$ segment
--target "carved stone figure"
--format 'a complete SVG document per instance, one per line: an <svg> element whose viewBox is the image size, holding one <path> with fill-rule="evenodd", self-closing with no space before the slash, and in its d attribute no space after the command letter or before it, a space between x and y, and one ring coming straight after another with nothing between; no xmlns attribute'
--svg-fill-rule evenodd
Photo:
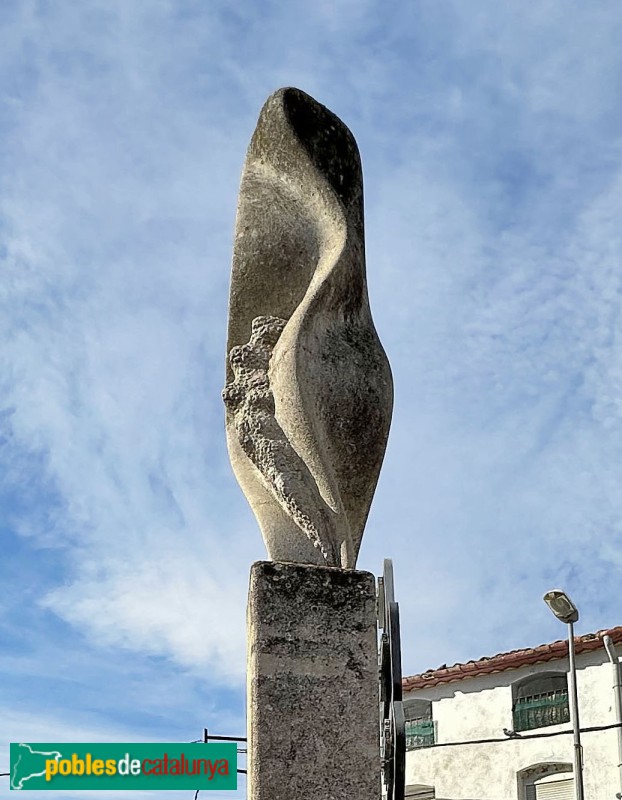
<svg viewBox="0 0 622 800"><path fill-rule="evenodd" d="M362 177L359 153L353 135L334 114L300 90L289 88L277 91L265 103L247 153L239 195L230 294L227 374L225 391L227 441L233 469L259 523L271 560L354 568L387 441L393 402L392 379L388 362L374 327L369 306L365 272Z"/></svg>

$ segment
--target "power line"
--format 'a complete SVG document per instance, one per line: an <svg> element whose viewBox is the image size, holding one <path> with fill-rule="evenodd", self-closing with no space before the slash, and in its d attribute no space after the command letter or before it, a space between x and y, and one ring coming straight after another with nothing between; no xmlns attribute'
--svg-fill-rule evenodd
<svg viewBox="0 0 622 800"><path fill-rule="evenodd" d="M501 738L494 738L452 742L444 742L427 745L412 749L422 750L426 750L433 747L440 747L459 746L477 744L484 744L541 738L548 738L563 735L572 734L573 730L565 730L547 733L529 734L518 734L514 736L508 736ZM580 729L582 733L593 732L618 728L622 727L622 723L615 723L607 725L587 727Z"/></svg>

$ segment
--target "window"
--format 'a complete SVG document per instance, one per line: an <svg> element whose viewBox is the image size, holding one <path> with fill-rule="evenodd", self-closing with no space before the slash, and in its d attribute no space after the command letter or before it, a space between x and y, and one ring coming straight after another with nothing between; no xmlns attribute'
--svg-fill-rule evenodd
<svg viewBox="0 0 622 800"><path fill-rule="evenodd" d="M407 750L411 750L431 745L435 743L435 724L432 717L432 705L431 701L420 699L406 700L404 703L406 746Z"/></svg>
<svg viewBox="0 0 622 800"><path fill-rule="evenodd" d="M549 762L537 764L525 769L518 773L519 787L519 797L523 800L574 800L575 795L572 769L572 765L567 763L553 763Z"/></svg>
<svg viewBox="0 0 622 800"><path fill-rule="evenodd" d="M568 694L567 677L565 673L538 673L515 683L512 687L513 705L513 729L518 732L537 728L566 723L570 721Z"/></svg>

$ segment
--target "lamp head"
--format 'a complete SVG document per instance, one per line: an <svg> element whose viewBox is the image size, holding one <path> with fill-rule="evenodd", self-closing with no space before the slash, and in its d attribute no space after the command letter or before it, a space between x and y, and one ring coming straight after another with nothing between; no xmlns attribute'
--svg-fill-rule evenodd
<svg viewBox="0 0 622 800"><path fill-rule="evenodd" d="M560 590L551 590L545 594L543 599L557 618L564 623L575 623L579 618L579 614L578 610L566 593Z"/></svg>

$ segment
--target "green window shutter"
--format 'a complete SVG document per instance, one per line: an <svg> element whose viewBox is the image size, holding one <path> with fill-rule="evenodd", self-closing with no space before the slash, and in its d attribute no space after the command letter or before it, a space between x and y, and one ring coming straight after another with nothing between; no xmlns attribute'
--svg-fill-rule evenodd
<svg viewBox="0 0 622 800"><path fill-rule="evenodd" d="M406 746L407 750L411 750L432 745L435 743L435 722L430 719L414 719L405 721Z"/></svg>
<svg viewBox="0 0 622 800"><path fill-rule="evenodd" d="M513 722L514 730L520 731L566 723L570 721L570 714L567 690L557 690L551 692L518 698L514 704L513 715Z"/></svg>

